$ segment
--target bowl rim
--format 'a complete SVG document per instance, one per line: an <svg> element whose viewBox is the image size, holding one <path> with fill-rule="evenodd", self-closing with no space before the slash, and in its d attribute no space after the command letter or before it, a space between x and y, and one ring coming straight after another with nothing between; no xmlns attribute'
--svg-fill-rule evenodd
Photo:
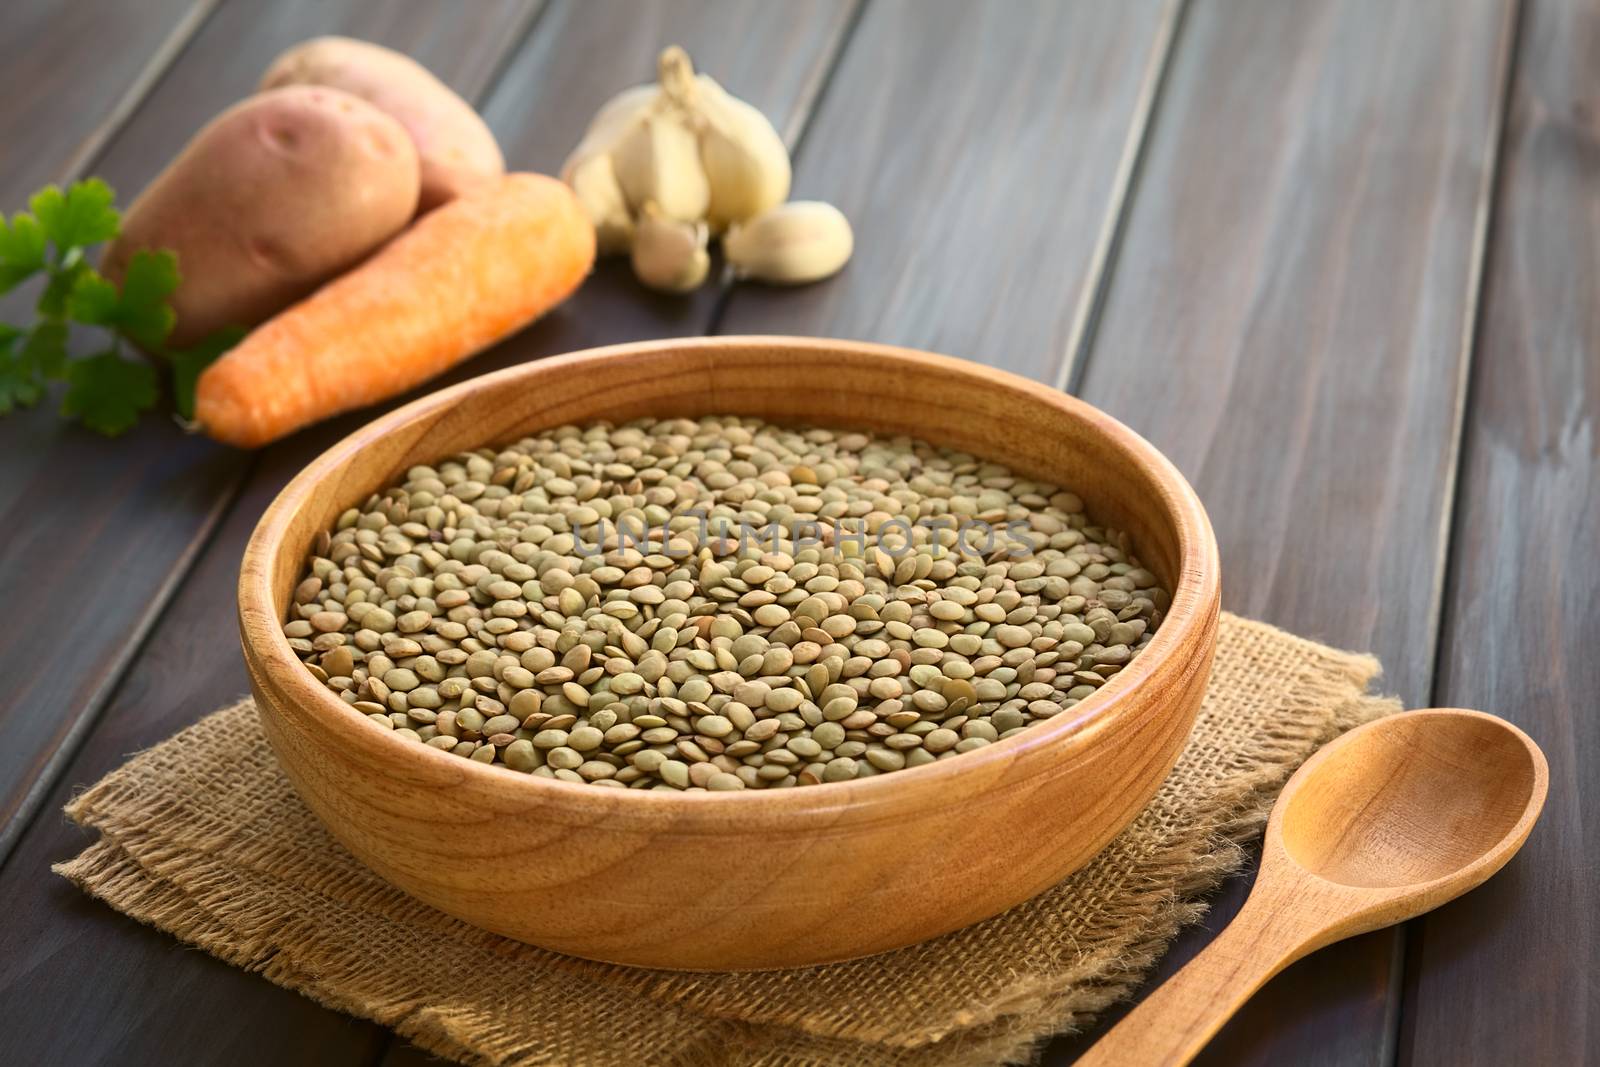
<svg viewBox="0 0 1600 1067"><path fill-rule="evenodd" d="M835 814L848 807L857 816L875 812L887 817L912 808L926 811L950 776L979 774L1059 747L1065 760L1118 721L1120 712L1139 710L1132 694L1166 666L1169 653L1180 648L1210 648L1198 640L1217 625L1220 599L1219 555L1209 518L1195 491L1170 460L1138 433L1091 404L1032 379L969 360L874 342L780 335L729 335L651 340L591 348L525 362L434 391L361 426L317 456L278 493L255 526L243 556L238 587L238 618L246 665L258 689L266 688L262 674L311 715L327 721L330 745L341 738L362 745L390 746L393 759L432 761L432 768L491 789L516 789L587 818L661 819L673 821L674 832L714 831L736 820L746 825L753 811L789 818L808 812ZM295 511L342 465L374 441L440 413L470 394L528 383L542 375L634 357L648 358L687 348L712 353L719 349L776 349L813 359L839 353L903 362L990 381L1024 393L1108 438L1163 491L1163 516L1173 524L1178 540L1177 581L1167 615L1145 652L1072 710L1008 738L950 759L865 778L790 789L710 791L608 789L529 775L503 766L482 764L398 737L360 715L314 678L287 642L273 595L271 570Z"/></svg>

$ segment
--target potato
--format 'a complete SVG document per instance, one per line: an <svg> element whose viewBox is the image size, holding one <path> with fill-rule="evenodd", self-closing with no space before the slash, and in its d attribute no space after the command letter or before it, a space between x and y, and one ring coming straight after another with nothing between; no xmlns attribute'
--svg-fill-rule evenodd
<svg viewBox="0 0 1600 1067"><path fill-rule="evenodd" d="M178 319L169 343L180 349L227 325L253 326L307 295L322 283L357 264L409 223L418 200L420 173L415 147L397 120L355 96L325 87L291 87L253 96L222 113L205 126L130 207L101 267L106 275L119 283L130 256L139 249L169 249L177 253L181 283L171 300Z"/></svg>
<svg viewBox="0 0 1600 1067"><path fill-rule="evenodd" d="M505 174L504 159L492 133L473 107L411 57L372 43L334 35L305 41L280 55L263 75L261 89L306 84L330 86L363 98L400 121L410 134L419 152L422 175L419 210L424 212Z"/></svg>

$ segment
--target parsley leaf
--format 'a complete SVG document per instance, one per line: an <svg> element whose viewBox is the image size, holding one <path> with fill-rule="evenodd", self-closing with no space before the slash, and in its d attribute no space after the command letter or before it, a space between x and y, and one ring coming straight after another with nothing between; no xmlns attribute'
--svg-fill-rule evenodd
<svg viewBox="0 0 1600 1067"><path fill-rule="evenodd" d="M68 327L61 322L44 322L29 332L19 354L19 360L38 377L49 379L59 379L63 376L68 357L67 350Z"/></svg>
<svg viewBox="0 0 1600 1067"><path fill-rule="evenodd" d="M67 359L66 345L67 329L62 323L45 322L27 332L0 323L0 413L10 412L14 407L31 407L42 396L48 379L62 377Z"/></svg>
<svg viewBox="0 0 1600 1067"><path fill-rule="evenodd" d="M166 299L177 287L179 281L175 255L169 251L154 252L142 250L132 254L126 269L121 289L88 267L76 277L65 304L66 314L77 322L115 328L146 350L160 350L175 322L175 314Z"/></svg>
<svg viewBox="0 0 1600 1067"><path fill-rule="evenodd" d="M192 347L181 351L169 351L168 356L173 366L175 408L184 419L193 419L197 381L201 372L246 335L247 331L241 327L228 327L216 331Z"/></svg>
<svg viewBox="0 0 1600 1067"><path fill-rule="evenodd" d="M113 206L114 195L110 187L101 179L90 179L73 183L64 193L58 186L52 184L39 191L30 200L30 209L47 237L56 247L58 255L65 255L68 249L96 244L114 238L119 231L119 216Z"/></svg>
<svg viewBox="0 0 1600 1067"><path fill-rule="evenodd" d="M73 320L84 324L110 326L115 325L119 302L117 286L92 269L86 267L74 275L70 290L65 295L63 307L64 313Z"/></svg>
<svg viewBox="0 0 1600 1067"><path fill-rule="evenodd" d="M31 215L19 212L12 219L8 225L0 215L0 293L6 292L46 267L46 241L43 229Z"/></svg>
<svg viewBox="0 0 1600 1067"><path fill-rule="evenodd" d="M158 397L157 376L149 364L124 359L114 349L68 363L66 374L68 385L60 410L65 417L80 417L86 426L107 435L120 434L136 422L140 412L154 406Z"/></svg>
<svg viewBox="0 0 1600 1067"><path fill-rule="evenodd" d="M33 375L27 372L20 361L20 357L13 351L19 338L23 337L23 331L4 323L0 323L0 413L8 413L17 406L28 406L37 401L41 390Z"/></svg>
<svg viewBox="0 0 1600 1067"><path fill-rule="evenodd" d="M50 268L48 282L38 302L38 311L43 317L59 320L67 314L67 303L73 289L83 275L94 272L92 268L80 258L76 258L68 266Z"/></svg>
<svg viewBox="0 0 1600 1067"><path fill-rule="evenodd" d="M138 250L129 258L119 285L102 275L91 265L89 247L118 236L120 221L109 186L96 178L67 187L47 186L30 199L31 211L0 219L0 294L37 274L45 276L32 326L15 327L0 322L0 415L40 401L52 381L66 381L60 412L103 434L114 435L126 430L159 399L158 370L146 360L123 358L125 340L171 363L177 407L185 417L192 417L197 379L204 369L245 335L242 329L220 330L187 350L170 352L165 345L177 318L168 301L181 283L176 256L170 250ZM101 328L110 333L106 346L88 357L72 358L67 344L72 323Z"/></svg>
<svg viewBox="0 0 1600 1067"><path fill-rule="evenodd" d="M175 253L167 250L156 251L142 250L133 254L124 273L117 311L117 327L137 344L146 349L160 349L175 325L175 313L168 303L168 297L177 289L180 280Z"/></svg>
<svg viewBox="0 0 1600 1067"><path fill-rule="evenodd" d="M31 407L39 398L42 393L42 387L20 367L10 354L0 352L0 414L8 413L18 407Z"/></svg>

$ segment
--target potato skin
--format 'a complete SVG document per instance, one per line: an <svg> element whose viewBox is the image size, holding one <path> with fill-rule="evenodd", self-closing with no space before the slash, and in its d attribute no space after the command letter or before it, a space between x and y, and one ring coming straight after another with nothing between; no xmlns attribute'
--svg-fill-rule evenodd
<svg viewBox="0 0 1600 1067"><path fill-rule="evenodd" d="M418 149L422 175L419 211L424 212L505 175L504 159L494 136L475 109L418 62L403 54L366 41L327 35L306 41L279 55L262 78L261 89L290 85L324 85L357 95L402 122Z"/></svg>
<svg viewBox="0 0 1600 1067"><path fill-rule="evenodd" d="M139 249L172 249L182 280L171 300L178 320L168 343L180 349L227 325L253 327L356 264L403 229L414 215L421 174L415 148L397 120L355 96L322 87L293 87L256 95L226 110L205 126L127 210L120 235L108 249L101 270L119 284L130 255Z"/></svg>

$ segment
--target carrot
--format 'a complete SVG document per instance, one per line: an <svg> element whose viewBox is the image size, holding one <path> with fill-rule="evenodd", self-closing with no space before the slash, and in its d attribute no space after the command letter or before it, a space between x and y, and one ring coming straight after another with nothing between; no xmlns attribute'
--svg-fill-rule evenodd
<svg viewBox="0 0 1600 1067"><path fill-rule="evenodd" d="M595 251L594 230L585 212L566 184L541 174L511 174L494 184L435 209L356 268L264 323L200 375L194 416L202 429L220 442L255 448L318 420L393 396L437 375L536 318L572 293L591 268Z"/></svg>

